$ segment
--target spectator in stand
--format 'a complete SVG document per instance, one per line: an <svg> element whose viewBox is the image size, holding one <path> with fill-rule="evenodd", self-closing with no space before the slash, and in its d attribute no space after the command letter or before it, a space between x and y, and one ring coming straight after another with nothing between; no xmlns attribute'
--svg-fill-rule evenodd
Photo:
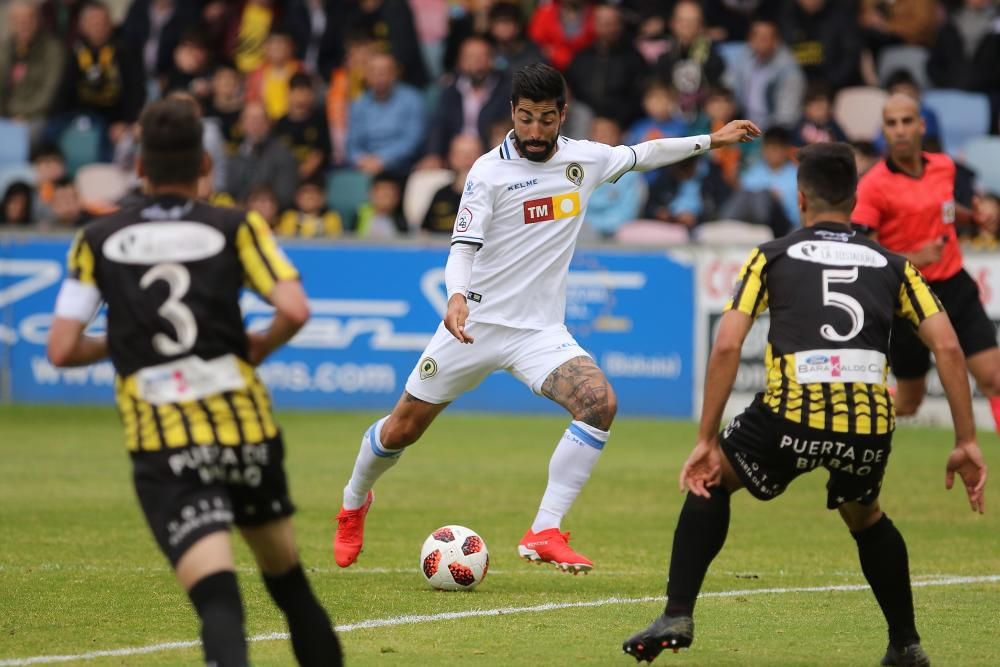
<svg viewBox="0 0 1000 667"><path fill-rule="evenodd" d="M627 223L638 218L646 196L645 180L639 172L627 171L614 182L606 182L597 187L591 196L586 210L585 223L599 234L603 240L612 240L619 229ZM612 146L619 146L622 141L622 128L614 118L597 116L591 122L590 140Z"/></svg>
<svg viewBox="0 0 1000 667"><path fill-rule="evenodd" d="M423 88L430 82L414 23L413 15L407 0L359 0L346 10L346 16L342 24L346 27L346 33L363 32L375 36L379 51L389 52L394 56L397 66L401 68L400 80L409 85L419 89Z"/></svg>
<svg viewBox="0 0 1000 667"><path fill-rule="evenodd" d="M258 183L249 189L246 200L246 206L247 210L259 214L267 223L272 229L276 228L279 222L280 205L272 187L267 183Z"/></svg>
<svg viewBox="0 0 1000 667"><path fill-rule="evenodd" d="M272 187L281 208L290 208L294 202L294 195L298 185L298 166L293 155L283 143L273 136L271 122L261 102L248 102L241 113L239 126L242 140L236 152L227 160L227 192L237 201L245 200L253 186L266 182Z"/></svg>
<svg viewBox="0 0 1000 667"><path fill-rule="evenodd" d="M829 142L846 142L847 138L844 132L832 117L832 97L829 86L822 80L810 83L805 94L802 118L796 126L793 132L793 138L795 145L799 147L814 143Z"/></svg>
<svg viewBox="0 0 1000 667"><path fill-rule="evenodd" d="M182 36L199 18L199 3L195 0L133 0L120 27L121 41L133 57L140 58L146 80L158 82L155 88L163 90L163 80L173 68L174 56Z"/></svg>
<svg viewBox="0 0 1000 667"><path fill-rule="evenodd" d="M346 38L346 55L343 63L332 72L327 92L326 103L327 122L330 129L333 152L333 163L339 165L346 161L346 152L349 114L351 105L365 92L365 72L368 61L375 52L375 41L366 33L354 33Z"/></svg>
<svg viewBox="0 0 1000 667"><path fill-rule="evenodd" d="M458 0L451 3L442 58L442 66L445 73L453 72L457 64L460 50L463 43L469 38L475 36L485 36L489 31L489 13L496 0ZM500 0L501 4L508 0Z"/></svg>
<svg viewBox="0 0 1000 667"><path fill-rule="evenodd" d="M591 44L595 37L593 22L593 7L590 0L552 0L552 2L538 6L530 20L528 30L529 37L540 46L548 62L561 71L566 71L575 55Z"/></svg>
<svg viewBox="0 0 1000 667"><path fill-rule="evenodd" d="M67 175L66 164L64 157L58 147L52 144L41 144L32 151L31 160L34 177L36 196L35 213L39 219L43 219L49 214L56 183Z"/></svg>
<svg viewBox="0 0 1000 667"><path fill-rule="evenodd" d="M276 123L274 133L291 151L299 165L299 176L303 181L322 176L330 163L331 153L330 135L325 114L316 106L316 94L312 77L303 71L291 77L290 85L288 113Z"/></svg>
<svg viewBox="0 0 1000 667"><path fill-rule="evenodd" d="M145 87L141 63L114 39L110 13L103 3L94 1L86 4L79 13L79 42L68 56L53 106L54 117L45 132L54 143L65 127L77 116L87 115L100 126L104 133L102 156L106 161L110 159L113 146L136 120L145 100Z"/></svg>
<svg viewBox="0 0 1000 667"><path fill-rule="evenodd" d="M938 3L934 0L861 0L861 9L859 21L865 41L872 52L877 54L882 47L900 42L928 47L934 44L938 28Z"/></svg>
<svg viewBox="0 0 1000 667"><path fill-rule="evenodd" d="M279 25L279 15L280 5L271 0L246 0L244 4L230 3L224 14L223 28L225 44L222 55L231 57L238 71L246 76L259 69L265 62L265 44L273 29Z"/></svg>
<svg viewBox="0 0 1000 667"><path fill-rule="evenodd" d="M718 219L718 212L730 193L730 189L723 180L717 165L701 156L695 156L661 170L650 188L644 214L647 218L680 225L690 229L698 224Z"/></svg>
<svg viewBox="0 0 1000 667"><path fill-rule="evenodd" d="M687 136L688 132L688 124L680 114L676 91L667 83L657 78L651 78L646 84L642 99L643 109L646 115L631 126L626 135L625 144L632 145L656 139ZM656 177L656 170L643 172L647 183L652 183Z"/></svg>
<svg viewBox="0 0 1000 667"><path fill-rule="evenodd" d="M939 121L935 111L922 102L922 97L920 87L910 72L904 68L891 73L886 81L885 88L889 95L899 93L918 101L920 114L925 126L925 139L940 141L941 134ZM880 130L875 142L876 149L883 155L887 153L887 145L884 134Z"/></svg>
<svg viewBox="0 0 1000 667"><path fill-rule="evenodd" d="M32 208L33 190L28 183L21 181L16 181L7 186L0 204L0 224L7 226L25 226L34 222Z"/></svg>
<svg viewBox="0 0 1000 667"><path fill-rule="evenodd" d="M939 33L927 64L927 73L932 83L937 87L956 88L993 94L1000 93L1000 10L992 0L965 0L962 7L951 14Z"/></svg>
<svg viewBox="0 0 1000 667"><path fill-rule="evenodd" d="M90 0L44 0L40 5L41 20L48 33L54 36L67 51L72 50L77 41L78 36L79 14L83 7Z"/></svg>
<svg viewBox="0 0 1000 667"><path fill-rule="evenodd" d="M660 78L671 83L678 92L680 108L689 122L694 120L708 93L709 87L719 85L725 69L725 65L713 43L705 31L701 5L693 0L682 0L675 5L670 23L670 33L663 53L657 61L655 71Z"/></svg>
<svg viewBox="0 0 1000 667"><path fill-rule="evenodd" d="M372 56L366 66L366 81L369 89L351 105L347 143L347 162L354 168L371 175L387 170L402 174L411 167L418 154L425 132L425 109L423 96L411 86L397 81L398 69L395 59L388 53L379 53Z"/></svg>
<svg viewBox="0 0 1000 667"><path fill-rule="evenodd" d="M780 17L781 33L809 82L823 81L835 91L860 82L859 69L862 46L862 41L852 3L839 2L835 0L793 0L785 5Z"/></svg>
<svg viewBox="0 0 1000 667"><path fill-rule="evenodd" d="M1000 249L1000 194L988 193L974 199L973 216L975 226L967 230L962 239L968 248L973 250L995 252Z"/></svg>
<svg viewBox="0 0 1000 667"><path fill-rule="evenodd" d="M314 238L318 237L333 238L341 236L344 230L340 215L333 211L328 210L323 182L320 178L302 181L297 190L295 197L295 207L284 212L281 217L275 231L282 236L304 238Z"/></svg>
<svg viewBox="0 0 1000 667"><path fill-rule="evenodd" d="M489 138L486 144L488 150L496 147L503 143L512 129L513 131L513 119L509 116L490 125Z"/></svg>
<svg viewBox="0 0 1000 667"><path fill-rule="evenodd" d="M41 27L37 6L29 0L15 0L7 7L6 16L7 37L0 45L0 116L29 123L37 130L44 122L59 84L61 71L64 64L64 52L59 42Z"/></svg>
<svg viewBox="0 0 1000 667"><path fill-rule="evenodd" d="M751 30L752 24L755 19L774 19L779 11L782 0L705 0L705 6L706 22L709 36L716 42L734 41L746 41Z"/></svg>
<svg viewBox="0 0 1000 667"><path fill-rule="evenodd" d="M880 161L882 156L873 143L866 141L856 141L851 143L854 154L859 179Z"/></svg>
<svg viewBox="0 0 1000 667"><path fill-rule="evenodd" d="M790 50L782 43L776 23L770 20L757 19L752 23L748 41L749 53L726 75L739 103L744 110L747 118L763 129L774 126L793 127L799 120L805 84L805 77Z"/></svg>
<svg viewBox="0 0 1000 667"><path fill-rule="evenodd" d="M287 3L283 23L287 31L291 34L295 48L295 58L302 62L306 70L318 77L322 81L329 80L333 71L344 56L344 45L337 14L338 0L292 0Z"/></svg>
<svg viewBox="0 0 1000 667"><path fill-rule="evenodd" d="M174 51L171 66L162 78L161 94L165 96L175 91L187 92L196 97L203 107L208 105L212 96L212 80L215 70L214 58L209 46L207 35L200 28L193 28L186 31L181 37Z"/></svg>
<svg viewBox="0 0 1000 667"><path fill-rule="evenodd" d="M216 67L211 84L211 96L205 107L205 117L215 119L219 126L226 143L228 152L234 152L238 147L242 138L239 129L239 120L245 101L243 91L243 81L239 72L232 64L224 63Z"/></svg>
<svg viewBox="0 0 1000 667"><path fill-rule="evenodd" d="M82 226L91 220L91 216L85 210L78 190L73 180L68 177L64 177L55 183L51 208L51 217L43 221L43 227L50 229L71 229Z"/></svg>
<svg viewBox="0 0 1000 667"><path fill-rule="evenodd" d="M262 101L271 119L276 120L287 114L289 101L289 82L295 74L304 71L302 63L294 58L294 45L290 34L278 28L270 34L265 43L264 52L264 63L247 77L245 94L247 101Z"/></svg>
<svg viewBox="0 0 1000 667"><path fill-rule="evenodd" d="M421 226L423 231L433 234L452 234L467 176L474 163L484 152L483 145L477 136L460 134L453 138L448 152L448 166L454 175L453 182L441 188L434 194Z"/></svg>
<svg viewBox="0 0 1000 667"><path fill-rule="evenodd" d="M792 137L789 131L781 127L772 127L763 134L762 159L747 169L741 176L741 188L747 192L771 192L781 205L785 215L794 229L799 226L797 175L797 167L790 157L793 148Z"/></svg>
<svg viewBox="0 0 1000 667"><path fill-rule="evenodd" d="M493 41L495 53L495 66L498 70L511 74L525 65L545 61L545 57L537 45L526 37L524 17L519 6L509 2L496 2L489 11L488 35Z"/></svg>
<svg viewBox="0 0 1000 667"><path fill-rule="evenodd" d="M385 239L408 234L408 225L402 213L402 186L399 178L392 173L382 172L373 177L369 191L369 201L359 207L353 229L356 236L360 238Z"/></svg>
<svg viewBox="0 0 1000 667"><path fill-rule="evenodd" d="M441 168L453 138L460 134L470 134L478 136L485 145L491 124L511 116L510 89L506 76L494 70L492 46L486 38L475 36L469 38L462 44L454 82L442 91L438 101L436 112L429 128L426 147L427 157L419 163L421 168Z"/></svg>
<svg viewBox="0 0 1000 667"><path fill-rule="evenodd" d="M575 98L589 107L594 114L615 119L619 126L628 126L640 117L641 82L646 78L647 67L643 58L625 35L622 15L620 8L610 5L599 5L594 9L593 18L595 41L575 56L566 73L567 83Z"/></svg>

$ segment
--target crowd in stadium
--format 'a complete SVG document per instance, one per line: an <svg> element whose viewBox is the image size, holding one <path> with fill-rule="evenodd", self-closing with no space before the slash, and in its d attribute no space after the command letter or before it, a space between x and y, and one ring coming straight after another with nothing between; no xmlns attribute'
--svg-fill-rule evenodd
<svg viewBox="0 0 1000 667"><path fill-rule="evenodd" d="M851 140L861 171L876 163L886 146L878 126L886 92L904 92L922 100L926 151L946 151L959 163L955 200L974 211L974 223L961 231L973 247L996 250L1000 236L1000 137L1000 75L1000 8L994 0L623 0L601 3L584 0L107 0L8 0L0 50L0 228L71 229L124 204L135 195L136 119L145 102L168 95L189 95L203 110L205 148L214 166L202 189L213 201L256 209L281 236L382 238L451 233L467 171L478 156L499 143L510 129L510 72L527 63L545 60L563 72L572 93L564 135L616 144L707 133L740 116L766 130L762 142L727 148L649 173L632 173L594 193L586 220L593 239L626 239L638 220L660 240L681 239L717 220L742 220L782 234L798 225L795 150L814 141Z"/></svg>

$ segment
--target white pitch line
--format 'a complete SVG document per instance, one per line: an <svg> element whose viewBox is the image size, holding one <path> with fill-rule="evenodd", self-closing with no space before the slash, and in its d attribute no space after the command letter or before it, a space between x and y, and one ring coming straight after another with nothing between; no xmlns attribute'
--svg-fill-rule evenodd
<svg viewBox="0 0 1000 667"><path fill-rule="evenodd" d="M405 615L383 619L372 619L335 627L340 633L358 630L471 618L542 612L574 608L588 608L619 604L663 602L662 595L637 598L626 598L612 597L598 600L558 603L549 603L531 606L472 610L424 615ZM18 667L37 664L47 664L95 659L102 657L114 657L138 655L199 646L200 640L162 643L148 646L96 651L78 655L52 655L0 660L0 667ZM863 591L869 588L867 584L851 584L808 587L785 587L707 592L700 594L699 598L722 598L774 594ZM944 586L981 583L1000 583L1000 575L980 576L954 576L931 580L914 581L911 585L915 587ZM290 637L287 633L271 633L249 637L250 642L286 640Z"/></svg>

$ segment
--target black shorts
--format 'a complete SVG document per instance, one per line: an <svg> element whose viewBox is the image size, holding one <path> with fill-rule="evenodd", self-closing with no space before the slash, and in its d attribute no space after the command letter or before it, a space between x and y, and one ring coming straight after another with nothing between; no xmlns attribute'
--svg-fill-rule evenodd
<svg viewBox="0 0 1000 667"><path fill-rule="evenodd" d="M770 500L780 495L797 476L818 468L829 470L827 486L827 507L832 510L847 502L857 502L868 505L878 499L891 447L892 434L872 435L845 434L811 428L797 424L775 414L766 408L759 393L752 404L741 414L732 420L720 436L722 449L735 471L751 494L759 500Z"/></svg>
<svg viewBox="0 0 1000 667"><path fill-rule="evenodd" d="M946 280L927 283L941 302L951 321L966 357L997 346L997 330L983 309L977 284L964 269ZM930 370L930 352L917 335L911 322L898 317L894 320L890 344L890 360L894 376L903 379L921 378Z"/></svg>
<svg viewBox="0 0 1000 667"><path fill-rule="evenodd" d="M188 548L204 536L217 531L228 531L234 522L237 526L253 526L292 515L295 509L290 498L283 463L285 451L280 433L275 438L261 443L235 446L199 445L149 452L137 452L132 455L134 486L148 524L159 546L174 567Z"/></svg>

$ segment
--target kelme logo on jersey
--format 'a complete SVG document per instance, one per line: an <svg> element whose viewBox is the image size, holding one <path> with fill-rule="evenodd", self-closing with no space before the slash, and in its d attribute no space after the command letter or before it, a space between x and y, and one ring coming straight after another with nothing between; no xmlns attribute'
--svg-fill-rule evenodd
<svg viewBox="0 0 1000 667"><path fill-rule="evenodd" d="M436 375L438 371L438 366L436 361L430 357L425 357L420 361L419 368L419 375L421 380L426 380Z"/></svg>
<svg viewBox="0 0 1000 667"><path fill-rule="evenodd" d="M570 193L526 201L523 206L525 224L529 224L560 219L577 215L582 211L578 192Z"/></svg>
<svg viewBox="0 0 1000 667"><path fill-rule="evenodd" d="M579 163L573 162L568 165L565 172L566 177L569 181L577 186L581 186L584 176L584 171L582 167Z"/></svg>

